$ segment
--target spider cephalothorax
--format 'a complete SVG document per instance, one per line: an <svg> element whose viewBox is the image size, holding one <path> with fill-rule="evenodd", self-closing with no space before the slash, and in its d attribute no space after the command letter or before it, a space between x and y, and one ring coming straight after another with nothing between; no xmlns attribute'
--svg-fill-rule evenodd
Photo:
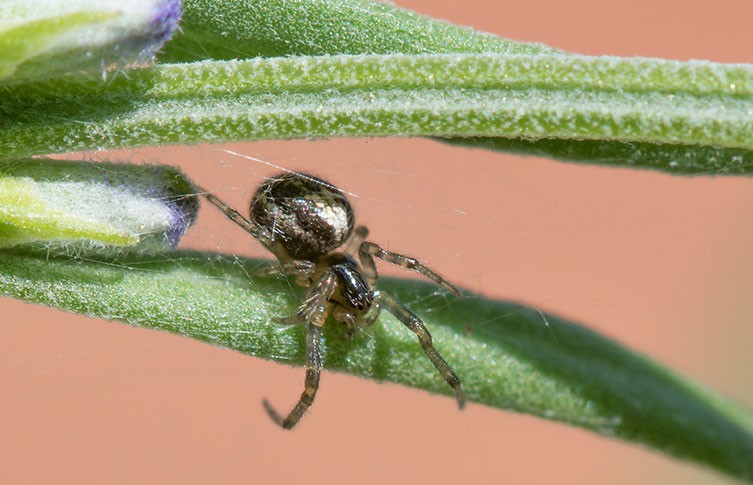
<svg viewBox="0 0 753 485"><path fill-rule="evenodd" d="M260 271L265 275L283 274L295 276L297 283L309 288L295 315L277 319L278 323L307 325L305 389L294 409L284 419L264 400L264 404L270 416L286 430L294 426L313 402L318 387L321 370L321 328L330 314L338 322L346 324L351 333L374 322L383 308L394 315L417 336L424 352L454 391L460 408L464 406L465 398L459 378L433 346L431 336L421 320L390 294L371 288L378 278L374 257L415 271L456 294L457 289L437 274L413 258L386 251L376 244L365 240L369 233L365 226L354 227L354 214L346 196L336 187L313 176L297 173L284 173L269 179L259 186L252 200L249 220L210 193L202 191L207 199L258 240L278 258L278 264ZM336 251L346 243L348 248L356 248L360 264L346 251Z"/></svg>

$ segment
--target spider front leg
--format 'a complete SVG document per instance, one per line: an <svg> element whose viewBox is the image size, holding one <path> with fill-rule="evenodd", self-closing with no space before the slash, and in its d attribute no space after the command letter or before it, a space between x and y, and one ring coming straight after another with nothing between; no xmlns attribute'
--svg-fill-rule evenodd
<svg viewBox="0 0 753 485"><path fill-rule="evenodd" d="M292 429L297 423L306 411L313 403L318 389L322 367L320 346L321 336L321 328L313 323L307 323L306 348L306 373L304 390L296 405L286 418L282 418L266 399L263 400L263 404L270 417L279 425L285 429Z"/></svg>
<svg viewBox="0 0 753 485"><path fill-rule="evenodd" d="M427 267L414 258L385 250L375 243L367 241L362 241L358 251L360 260L365 274L373 285L377 277L377 272L374 257L377 257L385 261L414 271L424 276L438 285L443 287L456 295L460 294L459 290L437 273ZM367 230L363 227L364 234L368 234Z"/></svg>
<svg viewBox="0 0 753 485"><path fill-rule="evenodd" d="M262 403L270 417L279 425L285 429L292 429L307 410L313 403L318 389L322 366L321 357L321 329L326 319L330 305L328 301L334 291L337 279L335 274L331 271L327 271L308 291L302 304L294 316L278 319L278 323L289 324L306 322L306 373L304 390L292 411L284 419L265 398Z"/></svg>
<svg viewBox="0 0 753 485"><path fill-rule="evenodd" d="M376 299L380 306L392 314L414 333L415 333L424 352L438 371L454 391L459 408L463 409L465 405L465 395L459 378L455 372L434 347L432 341L432 336L421 319L396 299L387 293L379 291L375 293Z"/></svg>

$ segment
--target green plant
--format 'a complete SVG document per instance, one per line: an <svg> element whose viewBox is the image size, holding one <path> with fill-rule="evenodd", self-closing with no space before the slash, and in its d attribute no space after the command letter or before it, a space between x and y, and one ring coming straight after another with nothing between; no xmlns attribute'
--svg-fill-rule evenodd
<svg viewBox="0 0 753 485"><path fill-rule="evenodd" d="M17 51L0 50L4 68L0 155L9 159L74 150L178 143L320 136L434 136L448 141L599 163L649 167L676 173L711 174L748 174L751 170L750 112L752 105L753 70L750 66L638 59L588 58L533 45L515 43L425 19L387 5L356 1L300 2L186 1L182 34L167 45L157 65L101 80L101 62L92 75L60 75L61 66L50 62L48 43L30 23L24 32L42 46L19 60ZM752 480L753 426L747 413L591 332L535 310L471 296L452 305L442 305L429 287L392 281L387 285L405 299L424 301L424 310L441 307L427 319L446 355L464 377L470 400L531 413L647 444L748 480ZM267 315L288 312L295 300L273 281L248 281L244 268L255 263L205 265L207 255L171 252L161 261L135 254L117 256L123 266L105 266L23 248L2 253L0 286L5 294L84 313L188 335L251 354L300 364L303 344L299 330L272 332ZM440 392L447 392L428 364L407 370L400 361L424 362L411 338L383 324L347 343L340 328L327 328L327 367ZM15 198L4 203L10 246L28 238L41 226L19 224L13 217L28 212L29 199ZM63 236L66 249L76 240L88 241L78 251L88 251L96 244L106 260L113 241L96 231L79 228ZM102 12L47 20L64 30L112 16ZM462 326L469 313L481 320L503 319L468 338ZM256 47L246 53L260 58L233 61L238 44ZM0 38L0 48L24 30L18 25ZM226 330L228 324L253 334L253 338ZM6 183L28 184L27 174ZM85 60L67 64L86 70ZM554 327L559 338L553 342L549 332ZM37 224L49 224L51 218L40 217ZM388 357L378 350L395 349Z"/></svg>

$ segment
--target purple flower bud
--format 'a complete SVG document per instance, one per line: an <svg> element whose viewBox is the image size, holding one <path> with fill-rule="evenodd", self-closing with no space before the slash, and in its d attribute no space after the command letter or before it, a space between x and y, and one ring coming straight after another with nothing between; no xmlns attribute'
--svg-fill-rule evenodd
<svg viewBox="0 0 753 485"><path fill-rule="evenodd" d="M93 252L102 253L129 251L154 252L174 248L187 228L195 221L198 210L198 203L193 186L176 168L163 166L61 161L57 160L29 159L0 162L0 224L7 229L0 237L0 247L16 246L20 244L42 246L48 249L79 253Z"/></svg>
<svg viewBox="0 0 753 485"><path fill-rule="evenodd" d="M7 37L17 48L7 52L0 52L0 83L15 83L89 71L103 73L149 62L177 28L181 13L180 0L0 0L0 43Z"/></svg>

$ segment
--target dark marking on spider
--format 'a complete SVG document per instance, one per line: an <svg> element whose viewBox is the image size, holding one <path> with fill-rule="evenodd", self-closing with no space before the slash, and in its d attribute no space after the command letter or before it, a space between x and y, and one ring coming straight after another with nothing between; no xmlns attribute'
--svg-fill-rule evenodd
<svg viewBox="0 0 753 485"><path fill-rule="evenodd" d="M262 243L278 259L278 264L259 273L265 275L285 274L294 276L298 284L308 288L303 300L295 315L277 319L280 324L301 324L306 326L306 372L304 392L291 412L284 419L265 399L263 404L271 418L285 429L293 428L313 402L318 389L322 366L320 349L322 336L321 329L329 315L347 326L350 334L373 323L383 308L392 314L415 334L425 354L453 390L459 407L464 408L465 396L460 380L454 371L434 347L431 335L422 320L390 294L372 288L378 278L374 257L417 272L455 294L459 291L441 276L415 259L385 250L373 242L366 241L368 230L365 226L354 227L354 212L346 196L334 186L313 176L297 173L284 173L271 178L260 185L250 203L250 220L210 193L197 187L204 196L230 219ZM335 251L345 244L357 250ZM351 254L357 252L360 264Z"/></svg>

